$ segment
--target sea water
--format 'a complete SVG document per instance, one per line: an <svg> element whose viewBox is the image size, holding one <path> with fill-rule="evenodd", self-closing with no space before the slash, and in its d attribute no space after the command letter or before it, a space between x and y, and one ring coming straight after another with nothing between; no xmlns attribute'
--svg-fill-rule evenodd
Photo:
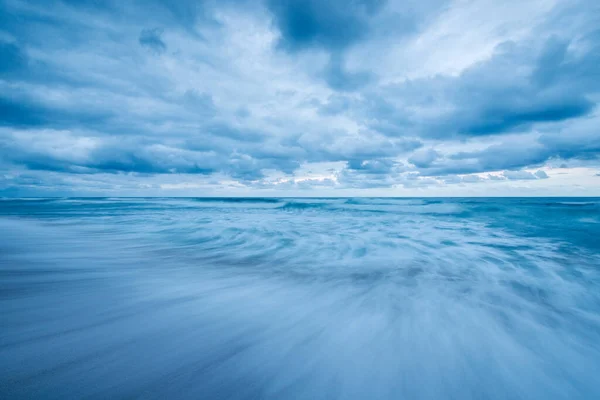
<svg viewBox="0 0 600 400"><path fill-rule="evenodd" d="M41 198L0 200L0 399L545 399L600 399L600 199L546 198L483 198L443 199L337 198L327 199L253 198Z"/></svg>

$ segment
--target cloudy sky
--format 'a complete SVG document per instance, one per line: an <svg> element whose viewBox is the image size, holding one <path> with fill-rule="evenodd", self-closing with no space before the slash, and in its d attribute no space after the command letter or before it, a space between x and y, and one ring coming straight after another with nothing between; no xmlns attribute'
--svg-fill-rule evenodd
<svg viewBox="0 0 600 400"><path fill-rule="evenodd" d="M590 0L161 0L0 0L0 196L136 195L161 196L244 195L271 196L461 196L600 195L600 1Z"/></svg>

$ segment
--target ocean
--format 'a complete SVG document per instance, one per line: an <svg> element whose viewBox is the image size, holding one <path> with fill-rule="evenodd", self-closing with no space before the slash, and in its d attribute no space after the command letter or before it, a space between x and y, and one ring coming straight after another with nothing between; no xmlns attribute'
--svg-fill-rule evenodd
<svg viewBox="0 0 600 400"><path fill-rule="evenodd" d="M600 399L600 198L55 198L13 199L0 199L0 399L540 399Z"/></svg>

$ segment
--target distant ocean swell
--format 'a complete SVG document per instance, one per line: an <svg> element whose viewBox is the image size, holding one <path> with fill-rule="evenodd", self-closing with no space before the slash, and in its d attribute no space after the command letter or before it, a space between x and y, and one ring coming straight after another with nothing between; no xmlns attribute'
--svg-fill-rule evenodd
<svg viewBox="0 0 600 400"><path fill-rule="evenodd" d="M342 399L600 399L600 246L600 199L382 199L201 198L197 199L73 198L65 199L0 199L0 300L4 326L0 333L0 398L25 398Z"/></svg>

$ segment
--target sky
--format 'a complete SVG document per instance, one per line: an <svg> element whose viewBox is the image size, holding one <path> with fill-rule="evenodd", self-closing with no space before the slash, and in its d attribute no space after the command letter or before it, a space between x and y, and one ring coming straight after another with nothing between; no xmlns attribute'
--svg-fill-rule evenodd
<svg viewBox="0 0 600 400"><path fill-rule="evenodd" d="M0 197L55 196L600 196L600 0L178 0L0 0Z"/></svg>

